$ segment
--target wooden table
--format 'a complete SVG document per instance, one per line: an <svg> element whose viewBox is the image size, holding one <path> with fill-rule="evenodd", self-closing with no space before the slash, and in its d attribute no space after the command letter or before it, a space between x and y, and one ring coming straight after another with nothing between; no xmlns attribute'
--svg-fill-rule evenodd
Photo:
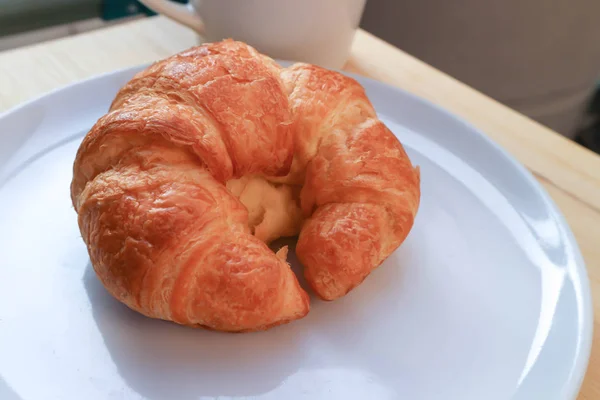
<svg viewBox="0 0 600 400"><path fill-rule="evenodd" d="M354 42L351 58L346 69L400 87L440 105L475 125L508 150L535 175L561 209L576 237L587 264L597 318L600 313L600 157L435 69L365 32L359 31ZM198 39L192 32L162 17L155 17L0 54L0 112L52 89L101 73L153 61L197 44ZM593 351L579 399L586 400L600 399L600 327L596 318Z"/></svg>

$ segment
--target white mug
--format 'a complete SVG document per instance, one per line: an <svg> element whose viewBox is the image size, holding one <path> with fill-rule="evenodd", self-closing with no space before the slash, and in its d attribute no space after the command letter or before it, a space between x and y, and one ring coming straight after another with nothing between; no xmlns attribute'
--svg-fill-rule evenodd
<svg viewBox="0 0 600 400"><path fill-rule="evenodd" d="M277 59L306 62L334 69L340 69L348 59L352 42L362 14L366 0L192 0L186 5L165 0L139 0L151 9L193 29L210 42L217 41L228 38L243 41L265 54Z"/></svg>

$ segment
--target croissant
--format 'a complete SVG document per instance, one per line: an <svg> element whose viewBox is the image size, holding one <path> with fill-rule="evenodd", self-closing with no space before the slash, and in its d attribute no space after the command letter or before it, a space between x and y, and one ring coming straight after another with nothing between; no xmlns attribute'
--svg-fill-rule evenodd
<svg viewBox="0 0 600 400"><path fill-rule="evenodd" d="M132 309L147 316L186 325L233 332L262 330L306 316L310 300L286 262L287 247L274 253L267 245L278 237L299 235L296 251L310 286L322 299L334 300L354 288L404 241L412 226L420 202L420 171L412 165L401 144L378 118L362 87L354 79L302 62L285 69L244 43L228 40L196 47L155 63L132 78L117 94L107 114L99 119L82 141L74 161L71 194L80 230L97 277L112 296Z"/></svg>

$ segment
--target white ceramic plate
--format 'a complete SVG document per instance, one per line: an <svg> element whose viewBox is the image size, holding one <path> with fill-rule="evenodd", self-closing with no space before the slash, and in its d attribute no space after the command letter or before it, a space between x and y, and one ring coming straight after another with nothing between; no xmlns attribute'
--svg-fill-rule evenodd
<svg viewBox="0 0 600 400"><path fill-rule="evenodd" d="M118 88L138 70L132 69L106 75L59 90L0 116L0 398L4 400L138 399L179 400L212 398L309 399L545 399L575 399L590 353L592 322L590 295L584 264L572 234L553 203L528 172L475 129L438 108L407 93L367 79L360 79L382 118L404 143L412 160L422 168L422 201L415 226L405 243L358 288L342 299L328 304L312 298L312 310L306 318L266 332L234 335L186 328L140 316L111 298L95 277L77 227L76 216L69 199L72 162L83 135L106 110Z"/></svg>

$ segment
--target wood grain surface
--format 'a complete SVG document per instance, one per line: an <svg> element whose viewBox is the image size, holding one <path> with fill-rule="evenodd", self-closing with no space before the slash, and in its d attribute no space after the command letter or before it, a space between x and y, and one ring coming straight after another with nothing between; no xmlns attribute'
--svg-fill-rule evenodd
<svg viewBox="0 0 600 400"><path fill-rule="evenodd" d="M346 69L404 89L438 104L474 125L506 149L530 170L546 189L562 211L576 237L588 268L596 318L592 355L578 400L600 400L600 328L597 321L600 310L600 157L563 137L375 37L363 31L358 31ZM154 17L67 38L0 53L0 112L54 89L99 74L154 61L197 44L201 41L194 33L162 17Z"/></svg>

